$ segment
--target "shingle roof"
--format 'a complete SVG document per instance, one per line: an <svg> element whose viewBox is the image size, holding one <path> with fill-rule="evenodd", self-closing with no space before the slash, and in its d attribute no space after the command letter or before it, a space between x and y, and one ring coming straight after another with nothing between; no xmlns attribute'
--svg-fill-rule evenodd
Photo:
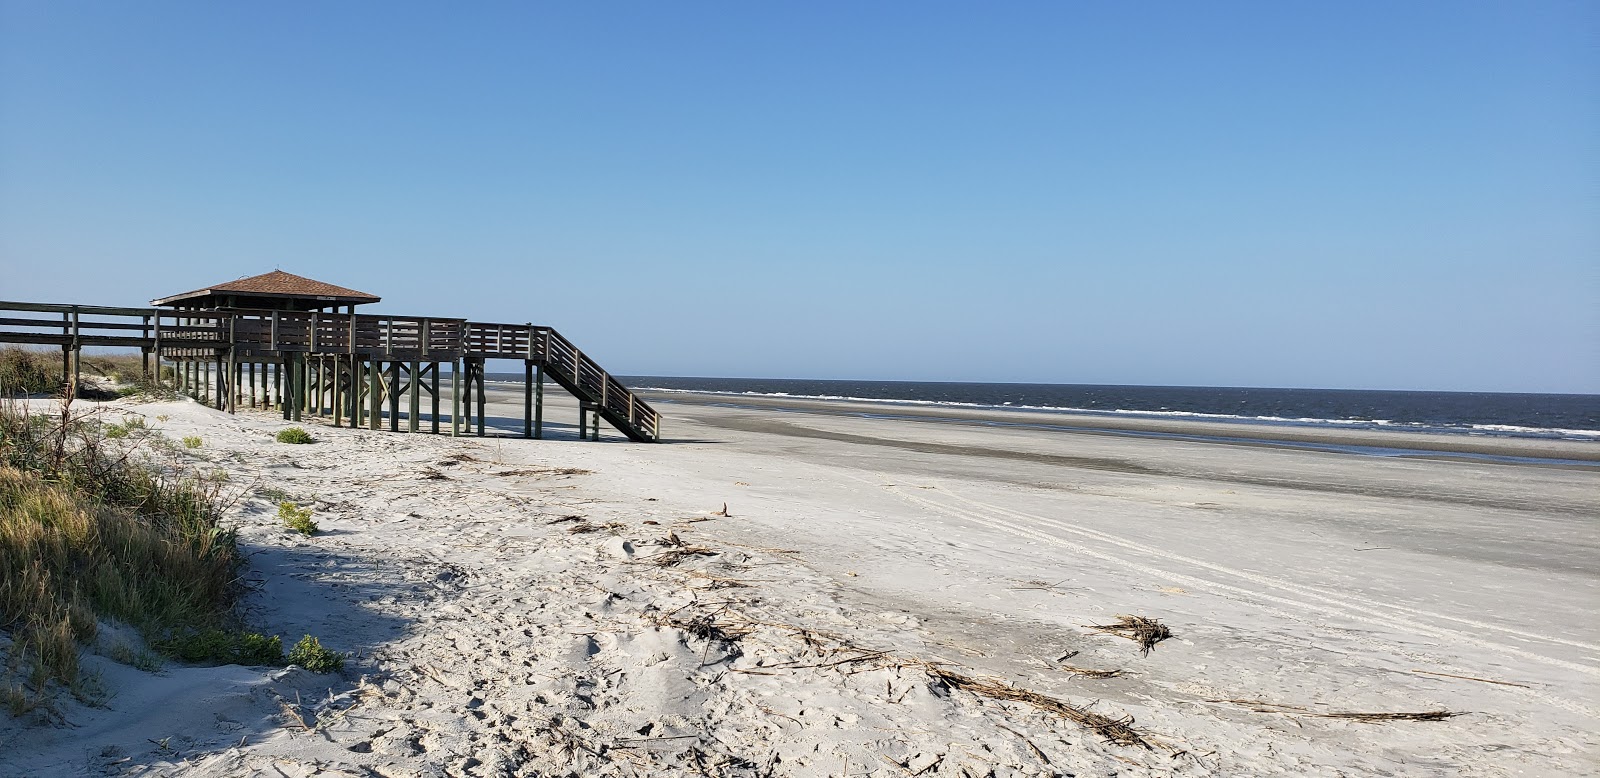
<svg viewBox="0 0 1600 778"><path fill-rule="evenodd" d="M365 303L378 302L381 298L369 294L278 270L263 274L240 279L154 300L151 305L163 305L171 302L218 293L227 293L262 296L306 298L352 303Z"/></svg>

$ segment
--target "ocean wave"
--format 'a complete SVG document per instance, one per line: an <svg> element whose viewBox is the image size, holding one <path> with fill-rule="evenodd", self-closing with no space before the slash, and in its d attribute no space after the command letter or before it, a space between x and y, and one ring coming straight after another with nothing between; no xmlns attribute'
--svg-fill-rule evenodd
<svg viewBox="0 0 1600 778"><path fill-rule="evenodd" d="M1544 428L1494 424L1472 424L1469 429L1480 431L1509 433L1521 435L1542 434L1540 435L1558 434L1564 437L1591 439L1600 439L1600 430L1565 429L1555 428Z"/></svg>

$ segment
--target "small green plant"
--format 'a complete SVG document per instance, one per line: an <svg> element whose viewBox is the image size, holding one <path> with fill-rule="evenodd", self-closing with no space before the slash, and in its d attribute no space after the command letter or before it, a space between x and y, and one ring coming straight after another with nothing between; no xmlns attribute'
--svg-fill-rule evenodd
<svg viewBox="0 0 1600 778"><path fill-rule="evenodd" d="M106 656L116 662L149 672L154 672L160 669L162 665L160 656L150 652L136 649L126 643L119 642L113 645L105 652Z"/></svg>
<svg viewBox="0 0 1600 778"><path fill-rule="evenodd" d="M319 530L318 526L312 518L312 512L310 508L302 508L290 501L284 501L279 504L278 516L289 528L308 536L315 534Z"/></svg>
<svg viewBox="0 0 1600 778"><path fill-rule="evenodd" d="M185 436L181 439L185 448L190 449L195 449L200 448L203 444L202 438L198 436Z"/></svg>
<svg viewBox="0 0 1600 778"><path fill-rule="evenodd" d="M144 431L148 429L144 418L137 416L127 416L119 423L108 424L105 428L105 434L107 438L118 439L127 437L135 431Z"/></svg>
<svg viewBox="0 0 1600 778"><path fill-rule="evenodd" d="M312 672L321 673L337 672L342 669L345 658L343 654L324 648L316 638L306 634L291 650L288 657L289 664L298 665Z"/></svg>
<svg viewBox="0 0 1600 778"><path fill-rule="evenodd" d="M294 444L305 444L314 443L315 439L306 431L300 427L292 427L280 431L276 436L276 440L281 443Z"/></svg>
<svg viewBox="0 0 1600 778"><path fill-rule="evenodd" d="M277 636L267 636L256 633L225 630L217 627L180 633L158 642L155 647L164 653L189 663L214 663L237 664L253 666L283 664L282 640Z"/></svg>

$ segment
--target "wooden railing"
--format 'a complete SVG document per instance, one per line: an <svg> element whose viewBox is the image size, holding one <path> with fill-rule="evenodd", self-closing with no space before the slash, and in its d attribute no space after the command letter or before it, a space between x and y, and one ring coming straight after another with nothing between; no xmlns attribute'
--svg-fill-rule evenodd
<svg viewBox="0 0 1600 778"><path fill-rule="evenodd" d="M621 429L631 426L649 440L657 439L660 420L659 413L606 371L553 328L528 324L507 324L466 322L463 355L474 358L514 358L531 360L541 365L546 373L573 394L596 408L614 425Z"/></svg>
<svg viewBox="0 0 1600 778"><path fill-rule="evenodd" d="M132 347L179 359L221 356L231 349L234 357L276 359L286 354L343 355L364 359L435 362L496 358L531 360L581 401L593 406L610 422L636 439L658 440L660 414L554 329L537 325L469 322L461 319L233 309L198 311L28 303L0 301L0 343L55 345L71 350L87 347Z"/></svg>

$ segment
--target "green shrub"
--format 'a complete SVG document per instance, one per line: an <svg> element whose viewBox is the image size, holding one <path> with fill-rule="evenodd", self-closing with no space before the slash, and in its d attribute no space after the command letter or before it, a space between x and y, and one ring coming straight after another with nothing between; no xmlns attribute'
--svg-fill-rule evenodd
<svg viewBox="0 0 1600 778"><path fill-rule="evenodd" d="M278 517L291 529L307 536L314 535L320 527L312 520L312 512L310 508L301 508L292 502L284 501L279 504Z"/></svg>
<svg viewBox="0 0 1600 778"><path fill-rule="evenodd" d="M195 449L200 448L203 444L202 438L198 436L186 436L181 439L185 448L190 449Z"/></svg>
<svg viewBox="0 0 1600 778"><path fill-rule="evenodd" d="M312 672L321 673L337 672L342 669L345 659L342 653L332 651L323 647L317 638L306 635L291 650L288 657L289 664L300 666Z"/></svg>
<svg viewBox="0 0 1600 778"><path fill-rule="evenodd" d="M170 656L189 663L260 665L281 665L284 660L281 639L276 636L265 636L257 633L217 628L207 628L179 632L156 642L155 647Z"/></svg>
<svg viewBox="0 0 1600 778"><path fill-rule="evenodd" d="M276 440L281 443L294 444L305 444L314 443L315 439L306 431L300 427L292 427L283 430L277 433Z"/></svg>

